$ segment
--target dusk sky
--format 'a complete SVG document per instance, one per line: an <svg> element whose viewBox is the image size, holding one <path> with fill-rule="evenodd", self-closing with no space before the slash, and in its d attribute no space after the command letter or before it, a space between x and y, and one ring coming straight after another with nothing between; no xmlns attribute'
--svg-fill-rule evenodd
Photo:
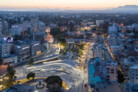
<svg viewBox="0 0 138 92"><path fill-rule="evenodd" d="M70 9L103 9L115 7L127 5L138 5L138 0L0 0L0 7L3 8L55 8Z"/></svg>

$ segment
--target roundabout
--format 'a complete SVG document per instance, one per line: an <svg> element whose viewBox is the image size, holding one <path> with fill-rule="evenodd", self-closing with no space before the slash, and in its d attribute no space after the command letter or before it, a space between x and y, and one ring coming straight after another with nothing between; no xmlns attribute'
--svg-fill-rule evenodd
<svg viewBox="0 0 138 92"><path fill-rule="evenodd" d="M18 76L16 77L21 78L26 78L24 77L25 75L23 74L28 74L30 72L34 72L37 79L38 76L38 78L45 77L45 78L51 76L55 75L56 76L60 76L62 78L63 82L63 88L67 90L71 89L72 87L77 86L82 82L84 78L83 77L84 73L76 68L74 67L72 66L74 65L69 64L62 62L64 63L58 62L47 62L40 64L36 65L28 66L30 67L25 67L19 70L17 70L17 74ZM38 82L37 83L38 85Z"/></svg>
<svg viewBox="0 0 138 92"><path fill-rule="evenodd" d="M36 86L36 89L42 89L46 86L45 85L41 83L41 81L39 81L39 82Z"/></svg>

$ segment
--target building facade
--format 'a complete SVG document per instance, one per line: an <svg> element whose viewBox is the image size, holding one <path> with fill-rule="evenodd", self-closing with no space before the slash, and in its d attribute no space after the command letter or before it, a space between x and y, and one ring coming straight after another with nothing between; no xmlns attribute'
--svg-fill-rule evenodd
<svg viewBox="0 0 138 92"><path fill-rule="evenodd" d="M118 78L117 67L117 62L113 61L109 62L107 62L106 66L107 72L107 76L106 74L107 78L107 82L108 81L112 83L116 82L114 83L116 83Z"/></svg>
<svg viewBox="0 0 138 92"><path fill-rule="evenodd" d="M138 92L138 83L126 83L124 87L124 91L122 92Z"/></svg>
<svg viewBox="0 0 138 92"><path fill-rule="evenodd" d="M41 46L39 41L33 41L35 42L31 42L30 48L31 56L33 56L39 54L41 51Z"/></svg>
<svg viewBox="0 0 138 92"><path fill-rule="evenodd" d="M11 45L7 43L1 42L0 45L0 58L4 58L9 56L10 54L10 49Z"/></svg>
<svg viewBox="0 0 138 92"><path fill-rule="evenodd" d="M136 64L132 66L129 68L129 81L133 83L138 83L138 64Z"/></svg>
<svg viewBox="0 0 138 92"><path fill-rule="evenodd" d="M24 44L26 43L20 42L23 44L15 44L14 49L14 54L18 56L18 61L21 62L28 60L30 56L30 45Z"/></svg>
<svg viewBox="0 0 138 92"><path fill-rule="evenodd" d="M13 55L8 56L10 57L3 58L3 62L6 64L10 64L8 63L13 64L18 63L17 59L18 61L17 56Z"/></svg>

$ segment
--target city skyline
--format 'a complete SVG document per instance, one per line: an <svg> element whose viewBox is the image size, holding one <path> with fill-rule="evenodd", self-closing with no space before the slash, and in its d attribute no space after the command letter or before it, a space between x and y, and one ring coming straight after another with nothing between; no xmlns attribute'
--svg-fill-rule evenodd
<svg viewBox="0 0 138 92"><path fill-rule="evenodd" d="M59 1L55 0L21 0L23 1L19 0L3 0L5 1L0 0L0 8L50 8L55 9L53 8L66 9L85 9L83 10L88 9L105 9L112 8L120 6L129 5L138 5L138 0L95 0L97 1L91 0L57 0Z"/></svg>
<svg viewBox="0 0 138 92"><path fill-rule="evenodd" d="M111 0L112 3L107 0L98 0L94 1L86 0L70 0L63 2L66 0L44 0L38 0L40 1L34 0L23 1L21 0L16 2L16 0L2 1L0 0L0 68L0 92L64 92L129 92L133 92L138 90L138 22L138 5L134 4L134 2L130 3L128 2L124 3L122 2L126 0Z"/></svg>

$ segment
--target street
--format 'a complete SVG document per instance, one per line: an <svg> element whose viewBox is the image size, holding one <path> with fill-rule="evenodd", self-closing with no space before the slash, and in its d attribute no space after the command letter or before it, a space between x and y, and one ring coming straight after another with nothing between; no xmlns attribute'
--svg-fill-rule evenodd
<svg viewBox="0 0 138 92"><path fill-rule="evenodd" d="M37 75L34 77L46 77L54 75L58 75L59 76L67 83L70 90L68 91L71 92L87 92L88 89L86 88L84 88L84 83L85 85L88 81L87 78L88 78L87 74L85 72L78 69L76 67L79 63L76 61L70 58L66 59L60 59L58 56L57 58L55 57L59 54L55 53L55 52L60 49L58 48L54 48L54 47L53 45L48 54L47 53L41 57L38 61L36 61L34 65L28 66L23 66L17 67L15 68L16 72L17 80L26 78L26 77L29 72L33 72ZM51 60L51 56L53 58L55 58L55 60ZM39 63L36 63L37 62Z"/></svg>

